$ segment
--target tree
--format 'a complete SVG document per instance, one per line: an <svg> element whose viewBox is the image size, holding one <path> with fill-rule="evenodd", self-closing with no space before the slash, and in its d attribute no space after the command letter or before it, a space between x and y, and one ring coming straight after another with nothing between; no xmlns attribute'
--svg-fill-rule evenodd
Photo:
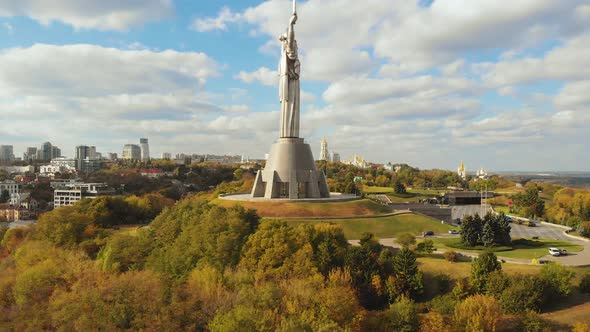
<svg viewBox="0 0 590 332"><path fill-rule="evenodd" d="M529 183L525 192L517 194L513 196L513 200L515 208L519 210L523 214L529 216L536 217L534 216L540 217L544 215L545 209L545 204L543 200L539 195L539 190L535 183Z"/></svg>
<svg viewBox="0 0 590 332"><path fill-rule="evenodd" d="M393 267L394 275L387 280L387 288L390 300L390 301L394 301L402 296L406 296L412 298L422 293L423 289L422 273L418 269L415 254L407 248L403 248L393 257Z"/></svg>
<svg viewBox="0 0 590 332"><path fill-rule="evenodd" d="M10 195L8 190L5 189L1 191L0 198L0 203L6 203L10 199Z"/></svg>
<svg viewBox="0 0 590 332"><path fill-rule="evenodd" d="M65 206L43 214L39 218L37 224L37 228L41 237L48 240L57 246L68 247L73 247L91 235L86 230L92 229L92 217L86 214L78 212L75 206Z"/></svg>
<svg viewBox="0 0 590 332"><path fill-rule="evenodd" d="M406 193L406 189L402 182L401 182L399 178L397 178L394 182L393 189L394 187L394 192L397 194L404 194Z"/></svg>
<svg viewBox="0 0 590 332"><path fill-rule="evenodd" d="M399 244L403 247L406 248L416 243L416 239L414 235L410 233L402 233L397 236L396 241Z"/></svg>
<svg viewBox="0 0 590 332"><path fill-rule="evenodd" d="M405 296L402 296L399 300L392 304L391 304L389 308L383 312L384 319L383 320L378 328L385 331L391 331L410 332L417 331L419 324L417 312L415 304L412 300Z"/></svg>
<svg viewBox="0 0 590 332"><path fill-rule="evenodd" d="M557 263L551 263L543 266L539 275L540 281L542 286L544 298L544 303L549 303L552 301L558 300L569 295L572 290L572 286L571 281L576 273Z"/></svg>
<svg viewBox="0 0 590 332"><path fill-rule="evenodd" d="M420 321L419 332L431 332L435 331L440 332L448 332L452 331L450 326L445 323L445 317L440 313L435 311L427 314L422 317Z"/></svg>
<svg viewBox="0 0 590 332"><path fill-rule="evenodd" d="M504 289L500 295L500 302L505 312L513 314L516 314L524 312L528 310L533 311L540 311L543 298L543 288L537 277L525 275L517 275L510 278L508 286ZM494 281L490 280L489 285Z"/></svg>
<svg viewBox="0 0 590 332"><path fill-rule="evenodd" d="M488 222L484 224L482 233L480 237L481 239L482 244L487 247L491 247L494 246L494 238L495 240L494 232L492 228L491 222Z"/></svg>
<svg viewBox="0 0 590 332"><path fill-rule="evenodd" d="M492 297L479 294L477 294L466 299L457 305L454 315L456 331L477 331L490 332L496 330L496 325L501 316L500 304Z"/></svg>
<svg viewBox="0 0 590 332"><path fill-rule="evenodd" d="M463 220L461 224L461 238L463 243L468 246L472 247L478 245L480 240L480 234L483 227L481 218L477 215L474 216L468 215Z"/></svg>
<svg viewBox="0 0 590 332"><path fill-rule="evenodd" d="M435 251L436 249L432 240L425 240L417 244L416 249L417 252L424 253L431 253Z"/></svg>
<svg viewBox="0 0 590 332"><path fill-rule="evenodd" d="M481 253L478 258L474 260L471 266L471 283L475 291L480 292L485 292L487 280L489 275L494 271L502 269L501 265L496 256L493 252L488 252Z"/></svg>

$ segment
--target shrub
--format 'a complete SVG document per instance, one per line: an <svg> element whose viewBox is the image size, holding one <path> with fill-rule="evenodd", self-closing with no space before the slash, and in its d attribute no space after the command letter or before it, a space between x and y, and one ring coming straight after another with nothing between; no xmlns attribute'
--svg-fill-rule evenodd
<svg viewBox="0 0 590 332"><path fill-rule="evenodd" d="M386 310L386 314L388 318L384 328L389 330L390 329L394 331L416 331L418 327L418 316L416 311L416 307L413 301L404 296L401 296L400 300L390 305L390 309Z"/></svg>
<svg viewBox="0 0 590 332"><path fill-rule="evenodd" d="M525 275L516 275L511 278L508 286L502 292L500 296L500 301L504 311L508 313L517 314L526 311L536 311L540 310L543 297L543 288L537 277ZM488 283L491 284L492 280Z"/></svg>
<svg viewBox="0 0 590 332"><path fill-rule="evenodd" d="M396 241L399 244L403 247L409 247L410 245L414 245L416 242L415 236L413 234L409 233L402 233L397 236Z"/></svg>
<svg viewBox="0 0 590 332"><path fill-rule="evenodd" d="M438 274L433 277L433 281L436 283L437 287L439 293L446 293L450 291L451 289L451 278L448 274L440 273L442 274Z"/></svg>
<svg viewBox="0 0 590 332"><path fill-rule="evenodd" d="M544 303L549 303L551 302L567 296L571 293L572 288L571 281L574 276L574 272L556 263L549 263L551 264L544 265L539 275L539 279L542 286L544 298Z"/></svg>
<svg viewBox="0 0 590 332"><path fill-rule="evenodd" d="M453 293L449 293L444 295L438 296L432 299L429 304L430 311L434 311L444 315L448 315L453 314L455 308L458 302Z"/></svg>
<svg viewBox="0 0 590 332"><path fill-rule="evenodd" d="M573 324L572 332L590 332L590 324L583 322L577 322Z"/></svg>
<svg viewBox="0 0 590 332"><path fill-rule="evenodd" d="M521 322L520 330L524 332L541 332L550 331L549 325L547 321L542 318L537 312L533 311L527 310L524 315Z"/></svg>
<svg viewBox="0 0 590 332"><path fill-rule="evenodd" d="M432 240L425 240L425 241L418 243L416 247L416 251L422 253L431 253L436 250L436 249Z"/></svg>
<svg viewBox="0 0 590 332"><path fill-rule="evenodd" d="M446 251L443 255L445 259L449 262L457 262L459 258L459 254L457 252L453 251Z"/></svg>
<svg viewBox="0 0 590 332"><path fill-rule="evenodd" d="M582 278L580 282L579 287L580 292L590 294L590 273L586 273Z"/></svg>

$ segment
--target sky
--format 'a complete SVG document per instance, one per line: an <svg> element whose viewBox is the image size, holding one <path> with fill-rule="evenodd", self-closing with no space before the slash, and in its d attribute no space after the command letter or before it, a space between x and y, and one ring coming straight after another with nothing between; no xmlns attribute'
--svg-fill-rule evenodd
<svg viewBox="0 0 590 332"><path fill-rule="evenodd" d="M493 0L298 0L296 32L301 60L301 133L318 158L322 136L327 138L329 150L340 153L344 160L358 153L367 161L405 163L425 169L456 169L463 159L469 171L482 167L498 171L590 171L590 0L513 0L509 2ZM262 158L278 135L279 111L277 67L280 51L278 36L286 30L292 10L291 0L200 0L0 0L0 144L12 144L18 157L29 146L39 146L47 140L60 147L65 155L72 156L76 145L95 145L99 151L121 153L124 143L138 143L141 136L149 138L152 157L159 157L162 152L233 154Z"/></svg>

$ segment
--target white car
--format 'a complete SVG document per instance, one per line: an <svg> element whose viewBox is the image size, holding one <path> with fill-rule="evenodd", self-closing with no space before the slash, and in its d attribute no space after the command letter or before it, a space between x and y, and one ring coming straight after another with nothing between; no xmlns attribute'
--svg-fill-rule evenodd
<svg viewBox="0 0 590 332"><path fill-rule="evenodd" d="M556 248L549 248L549 253L553 256L559 256L563 253L562 252L560 249Z"/></svg>

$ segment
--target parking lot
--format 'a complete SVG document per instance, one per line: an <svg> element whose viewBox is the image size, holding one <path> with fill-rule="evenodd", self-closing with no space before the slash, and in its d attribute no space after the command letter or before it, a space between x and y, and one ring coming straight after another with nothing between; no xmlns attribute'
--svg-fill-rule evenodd
<svg viewBox="0 0 590 332"><path fill-rule="evenodd" d="M510 234L512 238L527 238L529 239L536 236L540 238L552 239L559 240L572 241L572 239L566 236L563 229L557 227L539 224L535 227L529 227L524 225L520 225L515 223L511 223L511 234Z"/></svg>

